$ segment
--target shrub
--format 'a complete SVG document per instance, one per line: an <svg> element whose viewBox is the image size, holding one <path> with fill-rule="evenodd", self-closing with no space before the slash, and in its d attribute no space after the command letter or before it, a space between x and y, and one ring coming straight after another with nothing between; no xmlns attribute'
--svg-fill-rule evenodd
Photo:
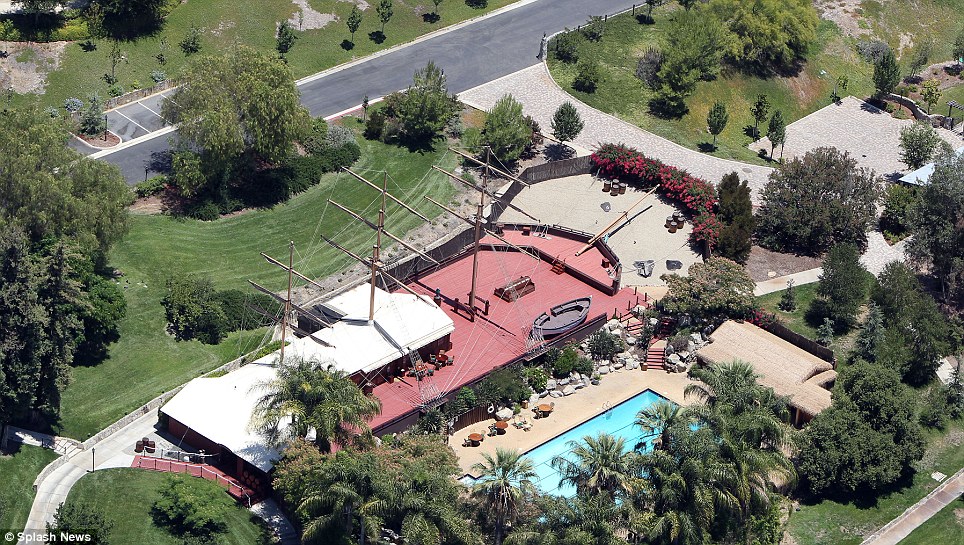
<svg viewBox="0 0 964 545"><path fill-rule="evenodd" d="M226 336L227 330L225 324L226 318L216 298L216 292L210 279L192 275L175 275L167 280L167 293L161 302L165 309L169 330L180 340L196 339L208 344L217 344Z"/></svg>
<svg viewBox="0 0 964 545"><path fill-rule="evenodd" d="M478 385L478 396L481 403L490 403L508 406L528 399L531 392L519 366L500 369L488 375Z"/></svg>
<svg viewBox="0 0 964 545"><path fill-rule="evenodd" d="M588 338L588 350L592 357L598 360L610 360L623 349L623 341L617 336L605 331L598 331Z"/></svg>
<svg viewBox="0 0 964 545"><path fill-rule="evenodd" d="M203 221L213 221L219 219L221 214L221 208L216 204L212 202L203 202L189 210L188 215L193 218Z"/></svg>
<svg viewBox="0 0 964 545"><path fill-rule="evenodd" d="M588 93L593 93L597 88L600 78L600 74L597 66L595 62L591 60L585 60L579 63L577 74L572 85L574 89L580 91Z"/></svg>
<svg viewBox="0 0 964 545"><path fill-rule="evenodd" d="M594 42L600 41L603 37L605 30L605 24L603 18L600 16L590 16L588 22L583 26L582 31L584 37L588 40Z"/></svg>
<svg viewBox="0 0 964 545"><path fill-rule="evenodd" d="M166 487L160 491L160 497L153 506L153 512L156 520L169 527L173 534L186 533L196 537L210 537L226 530L225 516L232 507L232 501L217 484L200 479L178 475L174 475Z"/></svg>
<svg viewBox="0 0 964 545"><path fill-rule="evenodd" d="M225 317L224 325L227 331L247 330L270 325L268 319L248 306L250 305L259 307L271 314L275 314L279 306L276 300L266 294L258 293L248 293L235 289L216 292L214 299L220 306Z"/></svg>
<svg viewBox="0 0 964 545"><path fill-rule="evenodd" d="M658 76L660 70L664 59L663 52L659 49L651 46L638 61L635 75L649 87L654 90L660 87L660 80Z"/></svg>
<svg viewBox="0 0 964 545"><path fill-rule="evenodd" d="M552 362L552 373L555 378L564 378L569 376L574 372L583 374L588 376L592 374L593 370L593 365L590 360L579 355L574 345L569 345L562 350Z"/></svg>
<svg viewBox="0 0 964 545"><path fill-rule="evenodd" d="M113 97L117 97L123 95L125 91L124 87L116 83L109 86L108 91L109 96Z"/></svg>
<svg viewBox="0 0 964 545"><path fill-rule="evenodd" d="M328 126L326 121L322 118L315 118L312 122L307 135L304 139L303 145L310 155L318 152L324 147L328 131Z"/></svg>
<svg viewBox="0 0 964 545"><path fill-rule="evenodd" d="M478 9L482 9L487 8L488 0L465 0L466 5L473 8Z"/></svg>
<svg viewBox="0 0 964 545"><path fill-rule="evenodd" d="M553 49L555 53L556 58L564 62L569 64L577 62L579 58L578 48L579 42L579 34L571 31L567 28L564 32L558 35L554 40L554 45Z"/></svg>
<svg viewBox="0 0 964 545"><path fill-rule="evenodd" d="M541 367L531 367L525 369L524 374L526 380L530 387L536 392L542 392L546 390L548 375Z"/></svg>
<svg viewBox="0 0 964 545"><path fill-rule="evenodd" d="M885 209L880 218L879 225L882 232L895 238L901 238L909 232L910 225L908 213L910 208L919 198L916 189L902 184L892 184L887 187L884 202Z"/></svg>
<svg viewBox="0 0 964 545"><path fill-rule="evenodd" d="M371 140L377 140L381 139L384 129L386 121L386 115L380 111L375 111L370 114L366 123L366 127L364 133L364 138Z"/></svg>
<svg viewBox="0 0 964 545"><path fill-rule="evenodd" d="M135 185L134 190L135 195L139 198L143 198L155 195L163 191L167 184L167 180L166 176L160 175L148 179Z"/></svg>
<svg viewBox="0 0 964 545"><path fill-rule="evenodd" d="M349 128L339 125L330 125L327 129L324 139L324 146L328 148L338 148L350 143L351 144L357 144L354 132Z"/></svg>
<svg viewBox="0 0 964 545"><path fill-rule="evenodd" d="M335 148L327 148L317 155L321 172L333 172L339 170L343 167L351 166L359 159L361 154L360 147L354 141Z"/></svg>
<svg viewBox="0 0 964 545"><path fill-rule="evenodd" d="M159 84L163 82L168 78L165 72L160 70L153 70L150 74L151 79L155 84Z"/></svg>
<svg viewBox="0 0 964 545"><path fill-rule="evenodd" d="M874 39L876 40L863 40L858 42L856 48L859 54L868 62L874 64L880 61L887 51L891 51L890 47L886 42Z"/></svg>
<svg viewBox="0 0 964 545"><path fill-rule="evenodd" d="M483 133L484 139L498 159L505 162L514 162L532 142L532 126L522 113L522 105L510 95L506 94L498 100L486 117Z"/></svg>
<svg viewBox="0 0 964 545"><path fill-rule="evenodd" d="M71 97L64 100L64 109L68 112L73 113L79 111L83 106L83 102L79 99L75 97Z"/></svg>

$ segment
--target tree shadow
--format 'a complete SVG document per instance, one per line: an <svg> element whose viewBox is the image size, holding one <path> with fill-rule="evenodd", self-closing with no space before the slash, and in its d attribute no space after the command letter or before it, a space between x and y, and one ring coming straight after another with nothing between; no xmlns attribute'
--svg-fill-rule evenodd
<svg viewBox="0 0 964 545"><path fill-rule="evenodd" d="M377 31L370 32L368 36L373 42L377 44L381 44L385 41L386 37L384 33L380 30L375 30Z"/></svg>
<svg viewBox="0 0 964 545"><path fill-rule="evenodd" d="M348 39L344 39L340 44L341 48L347 51L353 50L352 49L356 46L353 42Z"/></svg>
<svg viewBox="0 0 964 545"><path fill-rule="evenodd" d="M636 15L636 19L639 24L647 25L651 25L655 23L654 19L651 15L644 13L640 13Z"/></svg>
<svg viewBox="0 0 964 545"><path fill-rule="evenodd" d="M145 162L145 170L148 172L153 172L166 175L173 173L173 152L170 150L152 152L149 160Z"/></svg>
<svg viewBox="0 0 964 545"><path fill-rule="evenodd" d="M140 38L153 36L159 33L163 29L164 19L157 14L149 14L146 16L140 13L137 17L131 16L126 16L104 17L103 22L104 33L112 39L120 41L133 42Z"/></svg>
<svg viewBox="0 0 964 545"><path fill-rule="evenodd" d="M754 141L758 140L758 137L754 125L749 125L749 124L743 127L743 134L750 138Z"/></svg>
<svg viewBox="0 0 964 545"><path fill-rule="evenodd" d="M699 151L705 153L711 153L717 150L719 148L711 143L704 142L697 145Z"/></svg>
<svg viewBox="0 0 964 545"><path fill-rule="evenodd" d="M549 162L568 159L575 155L575 150L569 146L559 143L553 143L546 146L543 151L543 155Z"/></svg>
<svg viewBox="0 0 964 545"><path fill-rule="evenodd" d="M440 15L434 11L430 13L426 13L422 15L423 22L430 23L437 23L440 19Z"/></svg>
<svg viewBox="0 0 964 545"><path fill-rule="evenodd" d="M94 52L97 48L97 44L90 39L86 40L78 43L79 47L85 52Z"/></svg>
<svg viewBox="0 0 964 545"><path fill-rule="evenodd" d="M657 97L650 100L648 104L650 113L655 116L663 119L678 120L688 113L688 108L683 100L678 102Z"/></svg>

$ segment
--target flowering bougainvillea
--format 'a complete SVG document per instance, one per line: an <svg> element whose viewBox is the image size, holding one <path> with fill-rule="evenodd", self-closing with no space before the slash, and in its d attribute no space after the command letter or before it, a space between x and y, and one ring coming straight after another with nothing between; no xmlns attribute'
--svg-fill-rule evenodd
<svg viewBox="0 0 964 545"><path fill-rule="evenodd" d="M657 186L660 193L680 203L693 217L693 230L690 238L695 242L704 242L710 250L717 244L723 224L716 216L714 209L717 203L715 186L705 180L693 176L682 169L664 164L658 160L645 157L641 152L624 144L601 144L591 156L591 160L599 175L606 178L617 179L637 186L646 187Z"/></svg>

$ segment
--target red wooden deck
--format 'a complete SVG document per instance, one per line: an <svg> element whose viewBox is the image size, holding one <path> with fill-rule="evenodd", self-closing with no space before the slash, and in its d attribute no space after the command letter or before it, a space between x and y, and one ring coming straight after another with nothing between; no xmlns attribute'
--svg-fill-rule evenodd
<svg viewBox="0 0 964 545"><path fill-rule="evenodd" d="M131 467L163 472L182 473L208 480L212 480L225 487L227 492L238 501L248 507L258 503L262 500L261 495L254 490L245 486L241 482L214 466L206 464L194 464L167 459L147 456L135 455Z"/></svg>
<svg viewBox="0 0 964 545"><path fill-rule="evenodd" d="M411 378L382 384L374 388L374 393L382 402L382 413L371 422L373 431L415 411L425 391L451 392L526 353L528 336L533 320L552 306L580 297L593 296L588 320L603 314L612 316L615 311L624 312L638 300L633 288L622 289L612 296L569 274L553 274L551 264L512 250L484 247L480 252L477 295L490 303L489 313L472 322L465 311L455 312L452 304L457 297L463 305L467 302L472 273L472 255L467 255L409 284L411 289L431 296L439 288L443 297L442 308L455 322L455 330L451 335L452 349L448 352L454 359L454 365L442 368L420 383ZM549 239L507 231L505 238L517 244L537 247L544 252L566 262L567 268L574 268L606 285L611 285L612 281L602 263L602 255L595 247L578 258L573 254L585 244L571 238L553 235ZM529 276L537 288L511 304L495 296L493 290L522 276ZM476 306L481 309L485 304L477 300ZM499 244L494 238L483 241Z"/></svg>

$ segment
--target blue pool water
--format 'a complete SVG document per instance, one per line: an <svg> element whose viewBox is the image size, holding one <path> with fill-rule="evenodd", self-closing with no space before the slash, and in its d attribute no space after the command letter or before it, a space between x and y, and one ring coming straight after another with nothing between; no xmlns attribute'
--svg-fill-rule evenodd
<svg viewBox="0 0 964 545"><path fill-rule="evenodd" d="M602 432L625 439L625 447L630 450L638 443L644 440L648 451L652 436L645 436L641 429L633 424L638 412L664 398L651 390L647 390L527 452L525 456L532 460L538 476L535 483L543 492L568 497L575 496L575 488L569 485L560 486L560 476L556 469L551 466L552 459L560 455L565 457L571 450L568 444L571 441L579 441L586 435L594 436Z"/></svg>

